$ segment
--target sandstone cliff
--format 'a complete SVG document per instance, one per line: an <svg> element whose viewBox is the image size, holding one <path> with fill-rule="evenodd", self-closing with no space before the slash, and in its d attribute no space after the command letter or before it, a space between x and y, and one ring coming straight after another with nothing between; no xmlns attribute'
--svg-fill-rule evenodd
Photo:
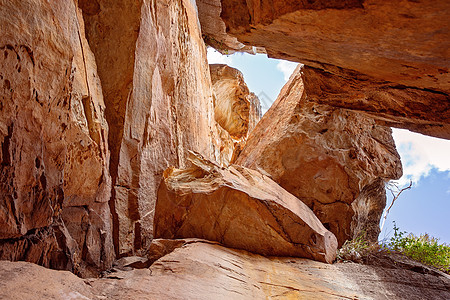
<svg viewBox="0 0 450 300"><path fill-rule="evenodd" d="M379 233L378 221L369 222L368 217L379 220L385 204L384 180L397 179L402 175L400 158L398 154L389 128L376 125L372 119L349 110L319 104L309 97L309 91L314 90L315 86L309 86L304 70L309 68L299 66L281 92L278 98L253 131L238 158L236 163L268 174L274 180L309 206L326 227L336 235L340 245L363 230L369 235L372 240L376 241ZM376 196L368 199L363 190L374 189L378 191Z"/></svg>
<svg viewBox="0 0 450 300"><path fill-rule="evenodd" d="M105 106L94 57L85 38L82 14L72 1L59 1L51 6L47 1L1 1L0 22L1 26L0 45L1 50L0 67L1 92L0 99L0 141L2 150L0 158L0 259L25 260L60 269L68 269L80 274L88 274L109 267L113 258L111 218L108 203L110 197L111 183L109 172L108 126L104 117Z"/></svg>
<svg viewBox="0 0 450 300"><path fill-rule="evenodd" d="M376 240L380 215L385 205L384 182L401 176L401 165L388 126L407 128L430 135L450 138L448 2L444 1L402 1L395 3L377 0L357 1L143 0L60 0L0 0L0 260L33 262L49 268L68 270L84 278L102 275L106 278L83 281L68 273L47 270L28 263L0 262L0 297L21 299L64 298L120 299L148 297L173 299L222 297L229 298L292 297L341 298L419 298L426 294L435 299L448 299L449 277L416 265L409 271L346 264L328 265L298 258L266 257L274 255L304 257L332 264L337 245L365 231L369 239ZM222 51L267 51L270 56L301 62L306 66L297 69L273 106L260 122L259 99L249 91L239 71L224 65L207 65L205 41ZM117 272L135 267L146 267L151 269ZM189 162L190 150L200 154ZM172 239L154 241L155 236Z"/></svg>
<svg viewBox="0 0 450 300"><path fill-rule="evenodd" d="M15 260L23 259L56 268L68 269L87 275L110 266L114 255L125 255L147 249L153 237L153 217L157 191L164 171L169 166L186 167L186 150L194 150L208 158L226 164L232 159L236 146L243 141L259 119L258 100L248 90L238 70L231 72L241 94L226 93L226 85L217 99L225 106L243 96L239 109L223 112L231 118L240 117L241 132L221 128L215 117L214 96L204 42L201 36L195 4L190 1L87 1L63 1L53 6L37 0L18 3L1 1L2 46L2 94L0 127L2 148L1 157L1 214L0 257ZM222 80L216 75L214 82Z"/></svg>
<svg viewBox="0 0 450 300"><path fill-rule="evenodd" d="M206 51L200 32L195 4L188 0L142 1L98 1L94 8L90 0L82 2L88 40L96 57L106 105L106 117L110 126L109 143L111 147L111 174L114 186L111 204L115 225L114 240L118 256L147 248L153 236L153 217L157 190L164 170L171 165L182 167L186 165L186 150L194 150L212 159L218 150L213 143L215 136L211 82L206 57Z"/></svg>

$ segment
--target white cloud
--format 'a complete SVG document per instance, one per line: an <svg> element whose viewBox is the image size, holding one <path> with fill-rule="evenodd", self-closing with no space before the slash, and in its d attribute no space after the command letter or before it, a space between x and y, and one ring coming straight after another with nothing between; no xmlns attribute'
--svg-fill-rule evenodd
<svg viewBox="0 0 450 300"><path fill-rule="evenodd" d="M221 53L210 47L207 50L207 55L208 63L211 64L224 64L231 65L232 61L232 57L230 56L222 55Z"/></svg>
<svg viewBox="0 0 450 300"><path fill-rule="evenodd" d="M290 76L291 76L298 64L298 63L283 60L279 60L281 61L277 64L277 69L284 74L284 80L287 81L288 81Z"/></svg>
<svg viewBox="0 0 450 300"><path fill-rule="evenodd" d="M419 182L421 178L428 176L431 169L435 168L439 171L450 171L450 140L439 139L411 132L407 130L393 128L393 136L397 146L397 149L401 157L404 176L399 180L399 184L403 185L407 183L411 180L415 183Z"/></svg>

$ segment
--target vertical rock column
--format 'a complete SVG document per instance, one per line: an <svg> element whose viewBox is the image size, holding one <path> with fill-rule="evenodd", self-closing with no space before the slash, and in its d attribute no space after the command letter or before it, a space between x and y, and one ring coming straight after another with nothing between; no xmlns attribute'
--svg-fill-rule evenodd
<svg viewBox="0 0 450 300"><path fill-rule="evenodd" d="M109 152L107 142L108 127L104 117L104 107L101 87L96 71L96 64L85 38L81 13L73 1L58 1L52 4L46 1L34 0L18 1L0 1L0 142L2 150L0 156L0 247L0 259L24 260L59 269L69 269L82 276L95 275L99 270L110 267L113 257L110 210L107 202L110 197Z"/></svg>
<svg viewBox="0 0 450 300"><path fill-rule="evenodd" d="M133 253L148 246L153 236L153 221L157 190L161 181L163 171L169 166L186 167L186 150L194 150L213 160L217 151L212 141L217 139L213 114L212 94L209 70L206 59L206 51L200 32L195 4L187 0L105 1L101 0L94 3L86 0L82 6L87 29L87 37L96 57L105 97L106 115L110 128L109 142L111 146L111 172L114 185L111 203L115 223L114 238L117 255Z"/></svg>

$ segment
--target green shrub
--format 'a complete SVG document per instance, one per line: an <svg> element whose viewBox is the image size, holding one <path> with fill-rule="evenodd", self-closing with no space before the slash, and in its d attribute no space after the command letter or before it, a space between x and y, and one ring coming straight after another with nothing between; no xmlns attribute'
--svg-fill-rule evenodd
<svg viewBox="0 0 450 300"><path fill-rule="evenodd" d="M394 222L394 235L386 245L390 249L399 252L415 260L427 265L433 266L445 272L450 273L450 246L446 244L439 244L437 239L426 234L418 236L411 234L406 235L406 232L401 232Z"/></svg>

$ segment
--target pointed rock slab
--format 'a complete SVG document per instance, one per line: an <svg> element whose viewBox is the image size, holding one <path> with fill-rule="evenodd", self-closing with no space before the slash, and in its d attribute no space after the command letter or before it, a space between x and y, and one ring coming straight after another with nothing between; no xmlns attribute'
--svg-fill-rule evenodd
<svg viewBox="0 0 450 300"><path fill-rule="evenodd" d="M155 238L188 238L193 237L216 241L230 247L270 256L285 256L304 257L330 263L335 259L337 244L336 237L324 227L311 210L301 201L287 192L268 177L256 171L235 165L226 168L222 168L202 158L198 155L191 153L190 159L194 166L183 170L170 168L165 171L163 181L158 192L158 197L155 214L154 226Z"/></svg>

